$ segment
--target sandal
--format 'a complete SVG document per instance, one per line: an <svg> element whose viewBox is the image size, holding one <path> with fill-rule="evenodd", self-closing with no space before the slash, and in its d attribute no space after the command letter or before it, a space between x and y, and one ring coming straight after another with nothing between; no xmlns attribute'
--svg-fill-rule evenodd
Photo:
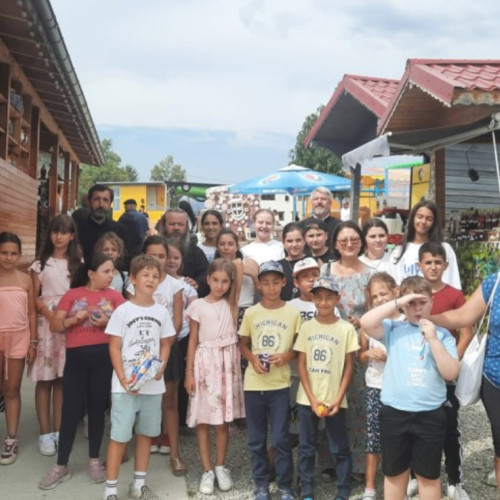
<svg viewBox="0 0 500 500"><path fill-rule="evenodd" d="M182 476L186 475L187 470L185 462L179 457L177 458L172 458L171 456L170 460L172 472L174 476Z"/></svg>
<svg viewBox="0 0 500 500"><path fill-rule="evenodd" d="M6 437L4 443L4 450L0 456L0 465L9 465L15 462L17 458L18 452L18 439L16 438Z"/></svg>

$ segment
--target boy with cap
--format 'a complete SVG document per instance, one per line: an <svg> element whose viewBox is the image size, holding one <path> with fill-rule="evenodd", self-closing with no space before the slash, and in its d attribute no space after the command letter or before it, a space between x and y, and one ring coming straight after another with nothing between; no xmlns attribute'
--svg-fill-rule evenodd
<svg viewBox="0 0 500 500"><path fill-rule="evenodd" d="M300 327L300 316L298 311L280 299L280 293L285 284L285 278L282 266L278 262L270 261L261 264L259 268L257 287L262 297L260 303L248 308L245 312L239 332L241 338L240 347L242 356L249 361L244 380L245 402L247 417L248 445L251 456L252 475L256 486L255 500L269 500L270 469L266 443L269 419L272 443L274 449L276 478L282 500L293 500L292 486L293 474L292 454L289 438L289 406L290 362L295 355L292 349L294 338Z"/></svg>
<svg viewBox="0 0 500 500"><path fill-rule="evenodd" d="M337 482L337 499L348 499L351 492L351 479L352 461L346 425L346 411L347 407L346 392L352 376L355 352L359 349L356 330L350 323L339 318L335 313L335 308L339 300L338 288L333 278L325 277L316 281L311 290L317 311L316 317L302 324L293 349L299 353L298 366L301 384L297 395L300 431L299 438L299 471L302 499L312 499L314 491L314 478L316 447L316 440L319 418L324 417L330 453L336 464Z"/></svg>

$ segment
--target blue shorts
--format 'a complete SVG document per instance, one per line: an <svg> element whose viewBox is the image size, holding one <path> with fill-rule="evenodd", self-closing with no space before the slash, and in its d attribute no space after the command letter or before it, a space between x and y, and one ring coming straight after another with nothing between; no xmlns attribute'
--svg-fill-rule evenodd
<svg viewBox="0 0 500 500"><path fill-rule="evenodd" d="M112 402L111 407L111 431L110 435L111 439L117 442L125 443L131 441L133 429L136 434L152 437L155 437L161 434L162 400L163 394L147 395L140 394L136 395L132 395L125 393L112 393L111 398Z"/></svg>

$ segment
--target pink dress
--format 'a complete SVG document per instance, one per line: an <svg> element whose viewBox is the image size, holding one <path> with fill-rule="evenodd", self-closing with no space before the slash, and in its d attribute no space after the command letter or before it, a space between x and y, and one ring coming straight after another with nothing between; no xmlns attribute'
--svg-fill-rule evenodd
<svg viewBox="0 0 500 500"><path fill-rule="evenodd" d="M199 323L199 341L195 355L194 364L194 375L196 386L194 395L190 396L187 415L187 425L192 428L199 424L219 425L245 416L242 379L240 365L240 355L238 347L236 329L229 305L225 299L210 304L206 299L197 299L190 304L186 311L187 316Z"/></svg>
<svg viewBox="0 0 500 500"><path fill-rule="evenodd" d="M37 356L29 371L30 378L34 381L49 381L63 376L66 352L65 347L65 333L51 332L48 321L42 314L37 315L37 330L38 342ZM70 286L70 276L67 265L68 261L64 259L57 259L50 257L41 271L40 260L35 261L29 269L38 274L38 278L41 284L41 297L45 305L52 311L56 310L60 299L68 290Z"/></svg>

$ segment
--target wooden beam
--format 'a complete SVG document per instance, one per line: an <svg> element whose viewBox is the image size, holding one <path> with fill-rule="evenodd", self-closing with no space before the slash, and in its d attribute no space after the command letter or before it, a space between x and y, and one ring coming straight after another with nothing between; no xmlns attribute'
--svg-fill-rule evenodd
<svg viewBox="0 0 500 500"><path fill-rule="evenodd" d="M49 178L49 218L52 219L56 215L57 211L57 198L58 176L58 170L59 144L59 138L57 134L53 136L52 150L50 171Z"/></svg>
<svg viewBox="0 0 500 500"><path fill-rule="evenodd" d="M79 168L77 162L71 162L71 179L70 194L69 209L74 210L78 204L77 195L78 197L78 172Z"/></svg>
<svg viewBox="0 0 500 500"><path fill-rule="evenodd" d="M40 115L38 107L34 106L31 111L30 141L29 164L29 174L32 178L37 179L38 175L38 162L40 142Z"/></svg>
<svg viewBox="0 0 500 500"><path fill-rule="evenodd" d="M62 212L67 213L69 206L69 185L70 163L70 157L69 153L65 152L64 155L64 174L63 197Z"/></svg>

